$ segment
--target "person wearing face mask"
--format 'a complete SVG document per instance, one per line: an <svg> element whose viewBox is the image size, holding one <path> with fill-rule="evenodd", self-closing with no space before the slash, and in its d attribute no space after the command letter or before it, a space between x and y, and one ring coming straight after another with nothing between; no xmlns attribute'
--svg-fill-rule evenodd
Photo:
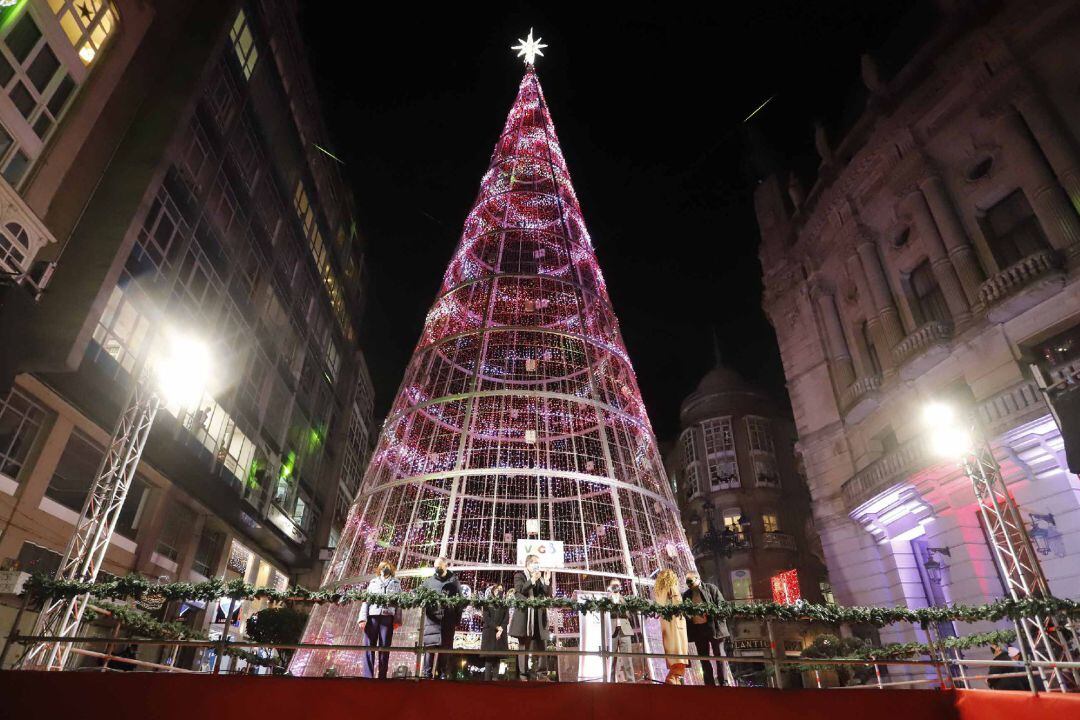
<svg viewBox="0 0 1080 720"><path fill-rule="evenodd" d="M688 640L694 643L698 655L720 657L724 656L723 643L730 634L728 627L724 619L715 615L692 615L688 624ZM682 595L685 602L719 604L724 602L722 592L716 585L702 581L697 572L689 572L684 579L688 589ZM715 674L712 660L702 660L701 665L704 685L724 685L724 661L716 663Z"/></svg>
<svg viewBox="0 0 1080 720"><path fill-rule="evenodd" d="M632 642L635 634L626 610L622 608L615 608L609 613L611 622L612 648L616 653L632 652ZM612 657L611 677L617 682L631 683L635 681L632 658L626 657ZM621 605L624 601L621 583L616 579L612 579L608 586L608 590L614 603Z"/></svg>
<svg viewBox="0 0 1080 720"><path fill-rule="evenodd" d="M482 632L481 645L481 651L507 651L509 636L507 630L509 611L508 607L486 606L483 612L484 627ZM495 679L498 673L498 668L501 658L493 655L485 655L484 659L485 667L484 680L489 681ZM503 598L503 585L496 585L488 591L488 598L499 600Z"/></svg>
<svg viewBox="0 0 1080 720"><path fill-rule="evenodd" d="M546 608L527 607L519 609L514 615L510 625L510 634L518 639L520 649L531 651L546 649L550 636L549 632ZM520 599L551 597L551 572L540 572L539 556L529 555L525 561L525 569L515 572L514 585L516 597ZM547 663L530 655L520 655L519 660L519 673L523 679L531 678L536 679L540 669ZM530 660L539 660L533 663L530 669Z"/></svg>
<svg viewBox="0 0 1080 720"><path fill-rule="evenodd" d="M382 606L365 601L360 608L359 625L364 637L363 644L373 647L391 647L394 630L401 625L401 609L392 607ZM368 583L367 592L382 595L398 594L402 591L400 582L395 576L395 568L390 562L382 561L377 567L375 576ZM375 656L378 655L378 678L386 679L390 653L384 652L367 651L365 655L364 677L371 678L375 677Z"/></svg>
<svg viewBox="0 0 1080 720"><path fill-rule="evenodd" d="M424 656L422 678L432 678L433 668L440 677L449 677L453 655L435 652L439 649L449 649L453 647L454 634L460 618L460 610L451 606L439 605L429 605L424 610L423 644L427 650ZM456 574L449 570L447 557L439 557L435 563L435 573L424 581L423 588L450 596L462 595L462 586Z"/></svg>

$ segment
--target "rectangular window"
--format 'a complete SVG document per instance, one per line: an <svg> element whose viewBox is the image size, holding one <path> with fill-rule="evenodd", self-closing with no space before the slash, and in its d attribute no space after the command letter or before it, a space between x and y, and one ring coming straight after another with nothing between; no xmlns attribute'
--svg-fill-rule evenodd
<svg viewBox="0 0 1080 720"><path fill-rule="evenodd" d="M942 292L933 273L929 260L924 260L911 273L908 281L912 298L912 309L917 323L921 325L933 321L947 323L951 321L951 314Z"/></svg>
<svg viewBox="0 0 1080 720"><path fill-rule="evenodd" d="M340 478L343 486L347 491L347 495L350 499L355 496L359 488L365 468L369 451L369 428L365 417L358 406L354 403L350 420Z"/></svg>
<svg viewBox="0 0 1080 720"><path fill-rule="evenodd" d="M743 516L740 508L737 507L724 509L722 513L722 521L725 529L738 533L742 533L742 527L739 521Z"/></svg>
<svg viewBox="0 0 1080 720"><path fill-rule="evenodd" d="M29 396L16 388L12 388L0 401L0 473L16 481L34 443L50 415L45 408L38 404Z"/></svg>
<svg viewBox="0 0 1080 720"><path fill-rule="evenodd" d="M708 419L702 423L710 482L712 489L725 489L736 488L740 486L738 467L735 450L732 421L730 417Z"/></svg>
<svg viewBox="0 0 1080 720"><path fill-rule="evenodd" d="M687 464L695 462L697 460L693 434L693 429L689 428L683 432L682 439L682 445L684 453L684 459Z"/></svg>
<svg viewBox="0 0 1080 720"><path fill-rule="evenodd" d="M18 569L33 574L41 574L52 578L59 568L63 558L62 554L44 547L28 542L23 542L17 557Z"/></svg>
<svg viewBox="0 0 1080 720"><path fill-rule="evenodd" d="M775 453L773 441L770 431L769 422L766 418L754 416L747 416L746 421L751 450L757 452L763 452L771 454Z"/></svg>
<svg viewBox="0 0 1080 720"><path fill-rule="evenodd" d="M150 322L137 308L133 300L135 296L131 282L125 286L115 286L92 336L104 353L110 356L128 373L133 372L138 359L144 348L150 327Z"/></svg>
<svg viewBox="0 0 1080 720"><path fill-rule="evenodd" d="M80 513L97 475L104 452L79 433L74 431L66 445L45 493L47 497L75 512ZM138 524L147 484L137 476L131 485L117 521L116 530L123 535L132 535Z"/></svg>
<svg viewBox="0 0 1080 720"><path fill-rule="evenodd" d="M155 550L160 555L177 563L191 537L192 529L195 523L195 513L185 505L175 502L170 504Z"/></svg>
<svg viewBox="0 0 1080 720"><path fill-rule="evenodd" d="M750 569L737 569L730 572L732 587L732 596L735 601L747 602L753 599L753 591Z"/></svg>
<svg viewBox="0 0 1080 720"><path fill-rule="evenodd" d="M112 34L118 23L118 17L116 11L108 0L48 0L51 8L71 44L84 64L89 65L98 57L107 38Z"/></svg>
<svg viewBox="0 0 1080 720"><path fill-rule="evenodd" d="M1000 271L1037 252L1048 249L1050 245L1023 191L1017 189L986 211L980 223L992 254Z"/></svg>
<svg viewBox="0 0 1080 720"><path fill-rule="evenodd" d="M246 16L241 8L230 31L230 36L236 57L244 74L245 78L250 78L254 70L258 57L258 50Z"/></svg>
<svg viewBox="0 0 1080 720"><path fill-rule="evenodd" d="M192 566L194 571L207 578L213 577L217 563L223 549L225 537L224 533L204 527L197 546Z"/></svg>
<svg viewBox="0 0 1080 720"><path fill-rule="evenodd" d="M763 531L765 532L771 533L780 531L780 527L778 515L774 512L765 512L762 516Z"/></svg>

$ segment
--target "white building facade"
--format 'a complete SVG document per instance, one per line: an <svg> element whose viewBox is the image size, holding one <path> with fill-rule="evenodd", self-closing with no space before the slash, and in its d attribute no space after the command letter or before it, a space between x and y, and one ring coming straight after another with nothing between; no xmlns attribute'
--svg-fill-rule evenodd
<svg viewBox="0 0 1080 720"><path fill-rule="evenodd" d="M924 404L943 399L972 409L983 424L1007 482L1034 536L1043 570L1055 596L1080 597L1080 480L1066 468L1063 437L1035 380L1034 364L1054 380L1075 374L1074 347L1080 346L1080 217L1080 98L1074 78L1080 77L1080 6L1070 2L1003 3L992 13L947 17L941 29L892 81L883 84L864 62L864 78L872 96L862 117L834 149L819 135L820 175L809 192L776 174L762 181L755 193L764 274L764 307L777 333L819 533L837 600L841 603L917 607L944 602L980 604L1005 594L978 512L971 484L955 465L932 456L919 417ZM881 632L885 642L915 640L919 630L896 625ZM961 635L990 628L981 625L950 628Z"/></svg>

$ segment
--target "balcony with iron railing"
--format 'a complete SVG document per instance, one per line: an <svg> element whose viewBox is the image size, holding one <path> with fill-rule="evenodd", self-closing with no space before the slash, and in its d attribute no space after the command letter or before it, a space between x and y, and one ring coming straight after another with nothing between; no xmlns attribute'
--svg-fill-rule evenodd
<svg viewBox="0 0 1080 720"><path fill-rule="evenodd" d="M1055 250L1045 249L1031 254L987 279L979 288L979 297L987 309L987 320L997 323L1006 321L1035 306L1055 294L1064 286L1065 278L1060 255Z"/></svg>
<svg viewBox="0 0 1080 720"><path fill-rule="evenodd" d="M775 531L771 532L765 532L762 537L762 547L765 549L771 549L795 551L797 548L794 536L788 533Z"/></svg>
<svg viewBox="0 0 1080 720"><path fill-rule="evenodd" d="M929 369L943 360L948 355L950 342L953 336L953 327L951 323L937 320L933 320L923 324L894 346L892 351L895 360L900 369L901 379L909 380L919 376Z"/></svg>

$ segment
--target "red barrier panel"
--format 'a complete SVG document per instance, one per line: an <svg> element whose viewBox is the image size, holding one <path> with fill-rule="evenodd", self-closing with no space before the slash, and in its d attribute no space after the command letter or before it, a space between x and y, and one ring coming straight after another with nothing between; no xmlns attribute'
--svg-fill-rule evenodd
<svg viewBox="0 0 1080 720"><path fill-rule="evenodd" d="M959 714L959 720L1080 720L1080 694L1042 693L1036 696L1026 692L1012 691L962 690L956 692L956 708Z"/></svg>
<svg viewBox="0 0 1080 720"><path fill-rule="evenodd" d="M962 720L954 706L958 694L947 690L791 690L586 684L466 683L432 681L289 678L246 676L170 675L163 673L56 673L4 672L0 674L0 717L4 720L42 719L105 720L201 720L212 718L414 720L643 720L672 719L682 715L704 719L735 718L746 720L836 720L844 718L923 720ZM1011 712L1008 720L1027 720ZM1066 720L1060 714L1051 720Z"/></svg>

